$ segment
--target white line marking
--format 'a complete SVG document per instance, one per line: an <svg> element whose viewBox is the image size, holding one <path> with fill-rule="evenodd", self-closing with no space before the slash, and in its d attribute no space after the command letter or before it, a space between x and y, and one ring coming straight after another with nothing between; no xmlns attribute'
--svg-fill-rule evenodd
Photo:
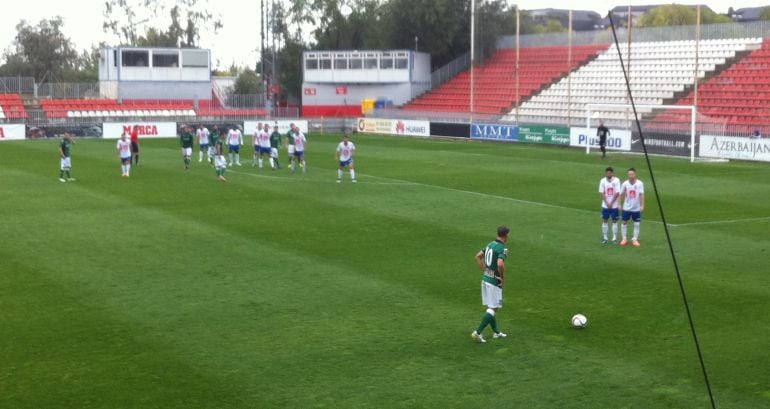
<svg viewBox="0 0 770 409"><path fill-rule="evenodd" d="M232 170L228 170L228 173L232 173L255 177L269 179L296 182L330 183L336 183L336 179L332 180L322 180L303 177L300 171L295 178L290 177L267 175L250 173ZM356 182L360 184L381 185L415 185L415 183L405 181L383 182L378 182L360 181ZM350 182L346 179L346 183Z"/></svg>
<svg viewBox="0 0 770 409"><path fill-rule="evenodd" d="M459 189L448 187L417 182L410 181L402 179L385 177L360 173L357 174L377 179L388 180L392 182L358 182L368 184L385 185L418 186L472 195L491 198L529 205L556 209L576 211L581 213L598 215L598 211L589 210L558 205L547 203L514 198L509 197ZM668 223L668 226L674 228L705 225L729 224L745 222L770 220L770 216L754 218L721 220L683 223L679 224ZM300 181L322 183L336 183L336 181L323 181L315 179L295 178L276 176L255 174L236 171L229 172L256 177L294 181ZM647 220L647 223L662 224L662 221L651 220Z"/></svg>
<svg viewBox="0 0 770 409"><path fill-rule="evenodd" d="M712 225L727 224L758 221L763 221L770 220L770 216L766 217L762 217L741 219L734 219L722 220L708 221L694 222L678 224L669 224L669 226L674 227L701 226L699 225Z"/></svg>
<svg viewBox="0 0 770 409"><path fill-rule="evenodd" d="M387 178L371 175L366 175L366 176L401 182L406 182L403 184L408 184L455 192L504 200L523 204L567 210L570 210L585 213L598 214L598 212L584 209L568 207L546 203L514 198L478 192L459 189L417 182L413 182L394 178Z"/></svg>

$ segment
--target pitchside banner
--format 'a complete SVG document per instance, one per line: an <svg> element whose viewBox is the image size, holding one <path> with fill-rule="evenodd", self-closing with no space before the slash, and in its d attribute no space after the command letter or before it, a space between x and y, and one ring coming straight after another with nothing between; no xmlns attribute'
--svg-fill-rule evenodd
<svg viewBox="0 0 770 409"><path fill-rule="evenodd" d="M174 122L145 122L135 123L123 122L121 123L103 123L103 138L108 139L118 139L123 132L130 134L134 127L137 126L139 139L177 137L177 124Z"/></svg>
<svg viewBox="0 0 770 409"><path fill-rule="evenodd" d="M370 118L358 118L358 132L389 135L429 136L430 136L430 123L427 121L382 119Z"/></svg>
<svg viewBox="0 0 770 409"><path fill-rule="evenodd" d="M473 123L471 126L470 138L475 139L494 140L503 141L510 141L514 142L518 141L519 128L514 125L490 124L477 124Z"/></svg>
<svg viewBox="0 0 770 409"><path fill-rule="evenodd" d="M644 131L645 144L649 153L666 155L681 156L690 156L691 140L690 135L660 133ZM633 132L634 142L632 145L632 152L644 152L644 150L637 132Z"/></svg>
<svg viewBox="0 0 770 409"><path fill-rule="evenodd" d="M770 140L758 139L754 139L746 137L729 137L705 135L701 135L700 139L699 152L699 157L744 160L770 162Z"/></svg>
<svg viewBox="0 0 770 409"><path fill-rule="evenodd" d="M11 140L21 140L25 139L26 135L26 126L23 124L13 124L11 125L0 125L0 141Z"/></svg>
<svg viewBox="0 0 770 409"><path fill-rule="evenodd" d="M520 126L519 125L518 140L521 142L544 144L565 145L570 145L570 128L566 127L534 125L529 125L525 124Z"/></svg>
<svg viewBox="0 0 770 409"><path fill-rule="evenodd" d="M591 128L586 134L586 128L582 127L572 127L570 130L570 146L577 147L585 147L589 143L592 148L599 149L599 138L596 136L597 132L597 128ZM631 132L627 130L622 130L610 129L610 135L607 139L607 149L629 151L631 150Z"/></svg>
<svg viewBox="0 0 770 409"><path fill-rule="evenodd" d="M27 130L27 138L31 139L48 138L61 138L65 132L74 137L102 137L103 130L101 124L55 124L53 125L44 125L39 127L35 126L30 126Z"/></svg>
<svg viewBox="0 0 770 409"><path fill-rule="evenodd" d="M291 124L293 123L304 133L308 133L309 129L308 120L266 120L261 123L267 123L270 127L271 133L277 122L279 128L279 132L283 134L288 133ZM253 135L260 121L244 121L243 126L243 131L244 135Z"/></svg>

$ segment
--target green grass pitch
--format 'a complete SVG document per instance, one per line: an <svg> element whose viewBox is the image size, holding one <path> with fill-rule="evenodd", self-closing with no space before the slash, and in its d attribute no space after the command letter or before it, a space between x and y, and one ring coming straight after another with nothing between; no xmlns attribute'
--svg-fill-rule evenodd
<svg viewBox="0 0 770 409"><path fill-rule="evenodd" d="M0 232L0 408L705 408L708 402L647 170L641 156L612 154L608 160L567 148L354 135L360 184L337 184L333 153L340 136L309 135L307 175L253 170L249 148L243 156L244 167L228 170L228 183L216 182L214 170L197 162L185 173L176 140L143 141L140 165L129 179L121 178L114 141L82 140L73 147L73 183L59 183L57 143L51 140L0 143ZM680 159L653 158L672 233L718 405L725 408L770 408L768 357L770 297L770 165L749 163L690 163ZM601 246L598 183L607 164L621 171L631 166L639 167L649 198L638 249ZM469 336L481 317L479 273L472 257L504 222L512 228L504 307L497 316L508 338L477 345ZM589 317L587 330L570 329L570 316L579 312Z"/></svg>

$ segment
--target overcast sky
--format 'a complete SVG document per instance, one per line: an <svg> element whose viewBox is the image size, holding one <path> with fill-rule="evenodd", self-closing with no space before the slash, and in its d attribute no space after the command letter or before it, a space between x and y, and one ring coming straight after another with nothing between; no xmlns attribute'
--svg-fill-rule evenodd
<svg viewBox="0 0 770 409"><path fill-rule="evenodd" d="M65 21L64 31L75 43L79 48L86 48L101 41L112 43L118 40L104 33L102 29L104 0L83 0L75 1L53 0L27 0L18 2L12 7L4 7L0 27L0 49L4 50L12 44L15 34L15 26L21 18L32 22L58 15L62 16ZM210 0L211 7L221 14L224 27L216 36L209 35L202 37L202 46L212 49L214 63L224 67L233 62L243 65L253 66L256 59L256 50L259 44L259 0ZM543 8L547 7L591 9L605 16L608 9L616 5L668 4L672 2L646 1L633 1L617 2L602 0L582 0L578 2L570 2L551 0L521 0L517 3L524 9ZM770 0L759 1L745 0L728 1L724 0L702 0L701 4L706 4L717 12L724 13L731 5L735 8L761 6L770 4ZM682 4L695 4L699 1L677 1ZM510 0L513 5L518 2ZM175 1L168 0L170 4Z"/></svg>

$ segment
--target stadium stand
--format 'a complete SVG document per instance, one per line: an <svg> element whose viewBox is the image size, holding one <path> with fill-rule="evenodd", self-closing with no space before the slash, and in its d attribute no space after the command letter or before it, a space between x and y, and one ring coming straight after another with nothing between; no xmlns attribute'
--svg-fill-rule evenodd
<svg viewBox="0 0 770 409"><path fill-rule="evenodd" d="M192 101L161 101L139 100L126 100L121 103L112 99L53 99L39 101L48 118L120 118L142 116L170 117L177 116L195 116Z"/></svg>
<svg viewBox="0 0 770 409"><path fill-rule="evenodd" d="M520 49L519 62L519 100L524 101L554 81L564 77L572 70L585 64L594 58L602 51L607 49L608 45L573 46L572 65L567 65L569 47L541 47ZM474 76L475 97L474 104L474 111L480 113L498 114L505 113L517 104L515 75L516 49L500 49L489 60L475 69ZM467 70L441 86L415 99L403 108L412 110L470 112L470 71Z"/></svg>
<svg viewBox="0 0 770 409"><path fill-rule="evenodd" d="M22 101L20 95L16 94L0 94L0 119L24 119L28 118L28 114L25 109Z"/></svg>
<svg viewBox="0 0 770 409"><path fill-rule="evenodd" d="M210 100L199 100L197 111L194 107L194 100L125 100L121 103L113 99L51 99L39 101L48 118L116 118L114 119L137 117L188 117L197 116L210 117L214 116L219 117L263 115L267 112L263 109L229 109L216 105Z"/></svg>
<svg viewBox="0 0 770 409"><path fill-rule="evenodd" d="M767 103L770 98L770 39L764 39L761 44L761 48L753 51L739 61L699 86L698 93L698 110L700 114L715 118L721 118L736 132L740 134L750 134L755 128L770 126L770 107ZM676 111L666 111L655 117L654 122L661 123L687 124L691 118ZM694 105L694 92L691 92L676 102L677 105Z"/></svg>
<svg viewBox="0 0 770 409"><path fill-rule="evenodd" d="M612 47L590 62L522 104L519 109L519 120L549 123L578 123L585 120L586 104L628 104L625 81L617 49ZM692 41L641 42L631 43L630 64L631 83L635 101L639 105L659 105L671 103L683 93L694 87L696 43ZM736 39L704 40L700 42L698 66L699 78L704 78L728 66L741 52L750 51L760 47L762 40L757 37ZM626 112L608 110L599 114L609 126L627 119ZM624 59L628 64L628 44L619 47ZM648 109L639 112L652 112ZM509 115L515 115L513 109Z"/></svg>

